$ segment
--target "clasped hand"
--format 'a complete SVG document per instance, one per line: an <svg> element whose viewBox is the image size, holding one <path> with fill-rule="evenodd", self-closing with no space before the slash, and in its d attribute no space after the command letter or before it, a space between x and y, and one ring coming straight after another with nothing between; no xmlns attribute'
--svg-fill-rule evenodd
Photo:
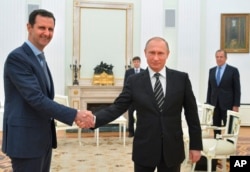
<svg viewBox="0 0 250 172"><path fill-rule="evenodd" d="M95 117L92 113L91 111L85 110L79 110L77 113L75 120L75 123L79 126L77 127L84 128L93 128L95 125Z"/></svg>

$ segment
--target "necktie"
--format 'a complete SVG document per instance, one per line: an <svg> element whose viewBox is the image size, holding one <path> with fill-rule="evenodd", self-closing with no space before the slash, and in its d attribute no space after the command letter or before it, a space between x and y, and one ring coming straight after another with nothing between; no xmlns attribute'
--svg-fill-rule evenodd
<svg viewBox="0 0 250 172"><path fill-rule="evenodd" d="M216 81L218 86L220 82L220 77L221 73L220 75L221 71L221 67L218 67L217 75L216 76Z"/></svg>
<svg viewBox="0 0 250 172"><path fill-rule="evenodd" d="M46 78L49 90L51 87L50 79L49 76L47 66L46 60L44 54L45 53L42 53L38 55L39 59L40 59L41 65L44 71Z"/></svg>
<svg viewBox="0 0 250 172"><path fill-rule="evenodd" d="M156 79L155 85L154 88L154 92L155 98L157 102L158 106L160 110L161 112L162 110L162 106L164 102L164 96L163 89L161 83L159 79L160 74L159 73L155 73L154 76Z"/></svg>

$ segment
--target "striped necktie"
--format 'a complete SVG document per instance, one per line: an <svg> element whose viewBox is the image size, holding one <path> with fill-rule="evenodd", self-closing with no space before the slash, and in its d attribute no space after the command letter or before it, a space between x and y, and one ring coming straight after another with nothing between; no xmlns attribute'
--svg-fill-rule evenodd
<svg viewBox="0 0 250 172"><path fill-rule="evenodd" d="M160 74L159 73L155 73L154 76L156 79L156 81L154 87L154 92L155 98L157 102L158 106L160 110L161 111L162 111L162 107L164 102L164 95L162 86L159 78Z"/></svg>
<svg viewBox="0 0 250 172"><path fill-rule="evenodd" d="M45 53L42 53L38 55L39 59L40 59L40 63L42 67L46 77L47 83L47 85L50 91L51 85L50 80L48 72L46 60L44 54Z"/></svg>

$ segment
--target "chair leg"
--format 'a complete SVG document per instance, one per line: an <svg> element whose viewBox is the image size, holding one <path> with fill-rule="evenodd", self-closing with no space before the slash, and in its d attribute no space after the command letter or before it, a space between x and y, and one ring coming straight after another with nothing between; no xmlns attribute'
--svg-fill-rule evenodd
<svg viewBox="0 0 250 172"><path fill-rule="evenodd" d="M127 145L126 144L126 140L125 142L126 136L126 123L124 123L123 126L123 146Z"/></svg>
<svg viewBox="0 0 250 172"><path fill-rule="evenodd" d="M95 136L94 136L96 140L96 146L99 146L99 128L95 129Z"/></svg>
<svg viewBox="0 0 250 172"><path fill-rule="evenodd" d="M207 172L212 172L212 159L208 158L207 159Z"/></svg>
<svg viewBox="0 0 250 172"><path fill-rule="evenodd" d="M121 139L121 133L122 127L121 123L119 123L119 139Z"/></svg>
<svg viewBox="0 0 250 172"><path fill-rule="evenodd" d="M80 146L82 146L81 134L81 130L83 129L79 128L78 129L78 141Z"/></svg>

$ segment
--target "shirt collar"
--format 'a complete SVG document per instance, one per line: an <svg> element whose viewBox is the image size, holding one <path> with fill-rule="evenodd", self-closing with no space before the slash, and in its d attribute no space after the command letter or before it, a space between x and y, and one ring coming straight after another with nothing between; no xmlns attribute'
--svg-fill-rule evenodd
<svg viewBox="0 0 250 172"><path fill-rule="evenodd" d="M42 53L39 49L34 46L29 40L24 41L27 43L27 44L31 49L36 56Z"/></svg>
<svg viewBox="0 0 250 172"><path fill-rule="evenodd" d="M156 73L160 73L161 76L165 78L166 78L166 67L162 67L164 68L162 69L158 72ZM148 67L150 78L153 78L155 73L157 72L153 71L150 67Z"/></svg>
<svg viewBox="0 0 250 172"><path fill-rule="evenodd" d="M221 67L222 70L224 70L227 64L226 63L222 65L222 66L217 66L217 70L219 67Z"/></svg>

